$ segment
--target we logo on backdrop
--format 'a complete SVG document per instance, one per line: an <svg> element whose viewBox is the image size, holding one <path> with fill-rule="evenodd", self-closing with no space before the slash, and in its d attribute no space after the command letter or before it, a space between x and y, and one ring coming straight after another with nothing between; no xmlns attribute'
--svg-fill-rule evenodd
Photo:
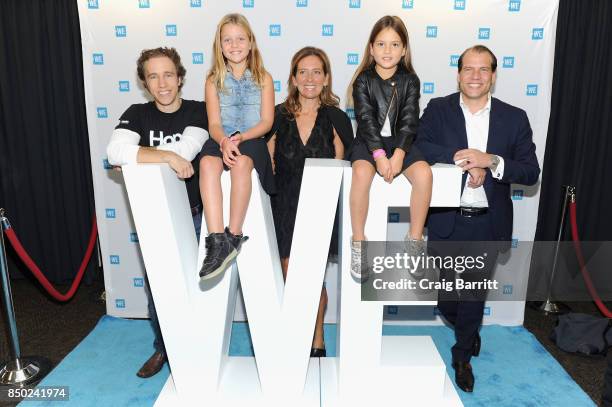
<svg viewBox="0 0 612 407"><path fill-rule="evenodd" d="M512 56L504 56L503 59L503 68L514 68L515 60L516 59Z"/></svg>

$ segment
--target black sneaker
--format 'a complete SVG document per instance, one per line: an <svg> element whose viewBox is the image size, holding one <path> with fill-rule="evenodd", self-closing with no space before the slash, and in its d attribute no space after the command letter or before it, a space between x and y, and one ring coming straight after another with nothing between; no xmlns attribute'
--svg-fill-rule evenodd
<svg viewBox="0 0 612 407"><path fill-rule="evenodd" d="M211 279L223 272L224 272L233 259L237 256L237 252L225 233L210 233L205 239L206 255L201 269L199 273L201 280Z"/></svg>
<svg viewBox="0 0 612 407"><path fill-rule="evenodd" d="M238 235L235 235L231 233L228 227L226 227L225 230L225 234L227 237L230 243L239 255L241 248L242 244L247 241L249 237L242 234Z"/></svg>

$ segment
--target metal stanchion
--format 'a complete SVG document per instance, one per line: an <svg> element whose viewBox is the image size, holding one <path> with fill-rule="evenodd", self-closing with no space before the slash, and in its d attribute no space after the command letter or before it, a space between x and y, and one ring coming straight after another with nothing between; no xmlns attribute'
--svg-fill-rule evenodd
<svg viewBox="0 0 612 407"><path fill-rule="evenodd" d="M19 342L10 284L4 240L4 230L10 227L8 220L5 216L4 208L0 208L0 273L2 281L2 294L3 308L5 311L5 318L8 328L8 340L10 347L10 361L0 366L0 385L7 386L17 386L21 387L34 384L41 380L50 370L51 365L47 359L40 357L33 356L27 357L22 357Z"/></svg>
<svg viewBox="0 0 612 407"><path fill-rule="evenodd" d="M546 300L534 308L546 314L553 314L555 315L564 314L572 310L566 305L560 302L551 300L551 293L556 272L559 252L560 243L563 236L563 232L565 224L566 212L567 214L568 201L575 201L575 187L567 185L564 187L565 191L559 228L557 240L554 252L553 263L548 286L548 290Z"/></svg>

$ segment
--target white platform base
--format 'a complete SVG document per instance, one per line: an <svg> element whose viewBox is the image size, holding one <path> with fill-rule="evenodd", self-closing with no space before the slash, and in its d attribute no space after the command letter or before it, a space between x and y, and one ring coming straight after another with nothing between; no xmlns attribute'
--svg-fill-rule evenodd
<svg viewBox="0 0 612 407"><path fill-rule="evenodd" d="M370 375L361 373L351 380L359 380L359 388L364 391L339 392L337 358L331 357L318 359L310 358L305 388L301 399L287 404L287 400L264 398L261 392L254 357L229 357L217 394L203 394L196 400L178 400L172 376L169 377L155 404L156 407L197 406L242 407L247 406L268 407L285 406L316 407L402 406L411 405L445 407L458 407L463 405L456 391L431 338L427 336L384 336L382 340L381 365L387 369L391 369L395 366L404 370L409 364L411 372L410 377L399 374L379 380L374 371Z"/></svg>
<svg viewBox="0 0 612 407"><path fill-rule="evenodd" d="M354 391L356 386L350 385L351 390L347 392L339 390L336 358L324 358L320 359L321 367L321 406L329 407L382 406L388 407L397 406L433 406L440 407L463 406L450 378L446 372L446 368L430 336L382 336L381 366L387 370L396 367L404 373L409 366L409 377L403 374L377 376L375 370L367 373L360 371L359 376L349 380L358 381L361 392Z"/></svg>
<svg viewBox="0 0 612 407"><path fill-rule="evenodd" d="M203 393L197 400L186 400L177 396L172 375L170 375L155 403L155 407L173 407L204 406L227 407L271 407L280 406L317 407L321 406L320 393L320 366L318 358L310 358L304 391L300 400L292 400L288 405L286 399L265 398L261 391L254 357L229 357L223 374L221 383L217 394Z"/></svg>

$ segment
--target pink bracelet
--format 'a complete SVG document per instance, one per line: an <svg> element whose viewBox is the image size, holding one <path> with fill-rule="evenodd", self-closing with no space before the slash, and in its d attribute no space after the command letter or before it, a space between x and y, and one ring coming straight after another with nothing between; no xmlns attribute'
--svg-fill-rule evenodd
<svg viewBox="0 0 612 407"><path fill-rule="evenodd" d="M373 151L372 155L374 159L375 160L380 157L382 156L386 156L386 153L384 149L378 149Z"/></svg>

